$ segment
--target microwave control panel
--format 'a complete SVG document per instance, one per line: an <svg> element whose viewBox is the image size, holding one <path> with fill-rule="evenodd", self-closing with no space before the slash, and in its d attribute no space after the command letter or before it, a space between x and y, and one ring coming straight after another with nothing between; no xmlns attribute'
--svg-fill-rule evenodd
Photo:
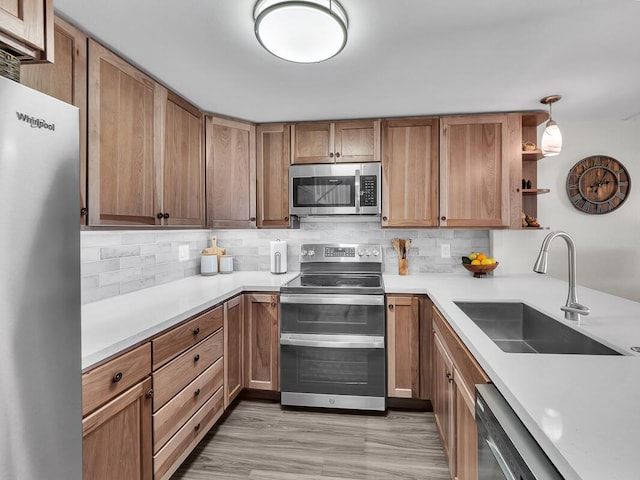
<svg viewBox="0 0 640 480"><path fill-rule="evenodd" d="M374 175L363 175L360 177L361 187L361 195L360 204L362 207L371 206L377 206L377 177Z"/></svg>

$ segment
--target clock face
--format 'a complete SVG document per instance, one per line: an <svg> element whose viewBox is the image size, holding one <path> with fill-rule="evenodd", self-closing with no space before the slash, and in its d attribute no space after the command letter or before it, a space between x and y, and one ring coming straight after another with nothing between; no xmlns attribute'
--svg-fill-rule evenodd
<svg viewBox="0 0 640 480"><path fill-rule="evenodd" d="M581 160L572 167L567 178L567 191L570 201L577 209L590 214L603 214L608 213L620 207L627 197L630 189L630 179L627 171L623 165L612 157L604 156L591 156Z"/></svg>

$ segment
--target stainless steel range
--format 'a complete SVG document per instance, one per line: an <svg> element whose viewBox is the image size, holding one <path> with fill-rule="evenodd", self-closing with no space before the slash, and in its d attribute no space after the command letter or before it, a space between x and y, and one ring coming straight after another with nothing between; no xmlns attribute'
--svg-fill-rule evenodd
<svg viewBox="0 0 640 480"><path fill-rule="evenodd" d="M386 406L385 322L384 291L382 276L382 246L375 244L307 244L300 247L301 274L281 288L281 335L280 339L281 401L282 405L375 410L384 411Z"/></svg>

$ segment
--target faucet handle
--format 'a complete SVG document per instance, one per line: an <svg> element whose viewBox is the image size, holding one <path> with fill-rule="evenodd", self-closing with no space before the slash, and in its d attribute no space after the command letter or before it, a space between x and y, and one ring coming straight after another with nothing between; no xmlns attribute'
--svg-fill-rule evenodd
<svg viewBox="0 0 640 480"><path fill-rule="evenodd" d="M590 311L589 307L588 307L576 302L577 303L572 303L567 306L564 306L560 307L562 311L573 313L581 315L589 315Z"/></svg>

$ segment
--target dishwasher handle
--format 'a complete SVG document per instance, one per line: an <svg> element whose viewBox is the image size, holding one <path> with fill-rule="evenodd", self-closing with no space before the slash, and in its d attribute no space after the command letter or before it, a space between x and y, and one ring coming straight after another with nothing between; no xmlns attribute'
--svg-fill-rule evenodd
<svg viewBox="0 0 640 480"><path fill-rule="evenodd" d="M280 346L308 347L323 348L334 348L377 349L383 349L385 345L384 337L380 336L365 336L343 335L326 335L304 334L282 334L280 338Z"/></svg>

